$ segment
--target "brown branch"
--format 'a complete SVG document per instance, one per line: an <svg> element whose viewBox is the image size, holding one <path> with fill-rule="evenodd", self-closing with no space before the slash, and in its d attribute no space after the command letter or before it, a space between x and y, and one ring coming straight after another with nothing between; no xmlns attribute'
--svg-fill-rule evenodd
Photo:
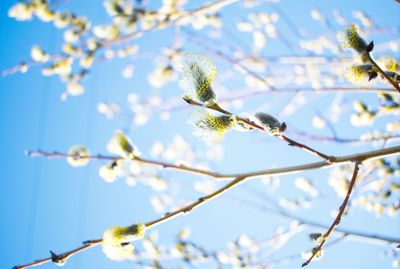
<svg viewBox="0 0 400 269"><path fill-rule="evenodd" d="M364 55L366 56L368 60L377 70L394 88L395 89L400 93L400 88L397 82L393 81L381 68L372 58L370 55L370 53L365 53Z"/></svg>
<svg viewBox="0 0 400 269"><path fill-rule="evenodd" d="M195 208L217 197L231 188L243 182L247 177L243 176L239 177L238 177L231 181L227 184L208 195L204 196L200 198L196 201L190 204L172 212L168 213L164 216L160 218L149 222L144 225L148 228L153 227L173 218L174 218L180 215L185 214L191 211Z"/></svg>
<svg viewBox="0 0 400 269"><path fill-rule="evenodd" d="M330 226L317 222L294 215L286 211L280 206L276 204L276 208L268 206L266 204L270 204L270 201L260 203L245 199L243 197L235 196L227 196L242 205L244 205L260 210L261 212L268 213L282 217L287 219L294 220L298 221L299 225L304 225L321 229L328 230ZM400 244L400 238L386 236L382 235L365 233L359 231L337 228L332 231L332 233L341 236L348 236L348 239L353 240L361 241L366 243L385 246L392 243L396 244Z"/></svg>
<svg viewBox="0 0 400 269"><path fill-rule="evenodd" d="M302 143L296 141L285 136L286 135L280 134L282 135L278 135L277 137L289 143L290 146L293 146L298 147L317 156L322 158L331 163L335 162L335 158L333 156L329 156L314 149Z"/></svg>
<svg viewBox="0 0 400 269"><path fill-rule="evenodd" d="M335 165L341 165L356 161L361 162L369 160L387 157L400 154L400 146L395 146L382 149L363 152L360 153L342 156L334 156L336 162L330 163L323 161L310 163L280 168L268 169L242 173L234 173L230 174L226 173L218 173L205 170L199 170L210 174L210 176L214 175L215 178L226 179L240 177L244 177L249 178L261 176L283 175L293 173L332 166ZM56 152L57 153L49 153L42 151L29 151L30 156L45 156L49 158L65 158L70 156L68 154ZM92 156L87 156L88 159L111 160L128 160L137 161L139 160L111 156L96 155ZM177 166L177 170L193 169L189 167L182 168L181 166ZM154 163L161 163L163 162L154 161Z"/></svg>
<svg viewBox="0 0 400 269"><path fill-rule="evenodd" d="M235 177L235 179L211 194L198 199L198 200L180 209L167 214L160 218L149 222L144 225L149 228L171 219L177 216L190 211L196 207L215 198L224 192L249 178L261 175L273 175L284 174L307 170L320 168L334 165L331 163L321 162L283 168L266 170L242 174L232 175L220 175L223 177ZM355 161L357 164L363 161L372 159L385 157L400 154L400 146L397 146L384 149L366 152L358 154L349 155L335 158L336 160L335 164L339 164L346 163L350 161ZM96 239L94 240L85 241L83 246L77 248L59 255L57 255L60 259L65 260L71 256L101 243L103 239ZM36 266L53 261L51 258L41 259L28 264L14 267L14 269L21 269ZM116 159L113 157L99 155L101 156L92 156L91 159ZM53 157L64 157L63 154L58 154ZM52 154L44 155L39 156L47 156L52 157Z"/></svg>
<svg viewBox="0 0 400 269"><path fill-rule="evenodd" d="M146 227L148 229L167 221L171 220L176 217L187 213L191 211L197 207L212 200L228 190L233 187L244 181L247 177L238 177L233 180L219 189L215 191L208 195L204 196L200 198L196 201L190 204L172 212L166 214L162 217L144 224ZM51 257L37 260L31 263L23 265L13 267L13 269L21 269L38 266L50 262L52 262L60 264L64 263L67 259L76 254L80 252L101 244L103 240L101 239L96 239L83 242L83 245L79 247L59 255L52 253Z"/></svg>
<svg viewBox="0 0 400 269"><path fill-rule="evenodd" d="M269 268L275 265L277 265L281 263L299 259L302 257L302 254L300 253L296 254L286 256L279 258L272 259L266 262L264 262L260 265ZM335 240L327 244L326 244L325 248L331 247L334 246L344 240L348 238L348 236L347 235L343 235Z"/></svg>
<svg viewBox="0 0 400 269"><path fill-rule="evenodd" d="M206 175L211 177L220 178L224 177L222 174L202 169L191 167L184 165L178 165L161 161L139 158L141 157L136 157L132 159L130 158L126 158L114 156L109 156L98 154L100 155L95 155L80 157L78 157L82 159L99 160L108 160L112 161L125 160L129 160L141 163L146 164L157 166L170 169L179 170L196 174ZM56 152L58 151L52 152L47 152L40 150L35 151L27 151L27 155L31 157L37 157L41 156L49 158L60 158L77 157L74 155L70 155L66 153Z"/></svg>
<svg viewBox="0 0 400 269"><path fill-rule="evenodd" d="M314 149L302 143L301 143L289 138L282 134L278 134L280 135L274 135L278 138L284 141L286 141L289 145L301 148L302 149L315 155L324 159L328 162L330 163L335 162L335 158L333 156L329 156ZM185 95L184 99L188 104L203 107L217 111L226 115L234 115L232 113L221 108L218 104L214 103L210 105L203 104L195 101L186 96ZM265 128L255 123L241 117L235 115L238 121L242 122L260 131L267 131Z"/></svg>
<svg viewBox="0 0 400 269"><path fill-rule="evenodd" d="M98 239L94 240L91 240L83 242L83 245L79 247L74 249L58 255L51 252L51 257L37 260L31 263L23 265L14 266L13 269L21 269L38 266L49 262L53 262L57 264L57 263L61 265L64 262L69 258L78 253L81 252L98 245L102 242L102 239Z"/></svg>
<svg viewBox="0 0 400 269"><path fill-rule="evenodd" d="M313 248L312 253L312 254L308 260L302 264L302 267L307 266L313 259L317 254L319 254L323 246L336 226L340 224L341 218L344 212L351 194L351 193L356 182L357 175L359 170L359 167L361 162L356 161L354 167L353 173L347 192L345 198L342 203L340 207L339 211L335 219L329 228L321 238L321 241L317 247Z"/></svg>

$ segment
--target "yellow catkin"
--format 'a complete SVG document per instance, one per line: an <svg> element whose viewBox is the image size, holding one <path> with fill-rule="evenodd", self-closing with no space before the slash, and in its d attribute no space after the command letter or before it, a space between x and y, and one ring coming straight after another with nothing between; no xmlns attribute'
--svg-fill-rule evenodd
<svg viewBox="0 0 400 269"><path fill-rule="evenodd" d="M216 75L216 68L207 57L201 54L195 53L186 53L185 56L185 61L183 67L183 73L188 90L195 93L195 96L199 99L204 102L210 101L211 99L215 99L215 94L211 87L212 82Z"/></svg>

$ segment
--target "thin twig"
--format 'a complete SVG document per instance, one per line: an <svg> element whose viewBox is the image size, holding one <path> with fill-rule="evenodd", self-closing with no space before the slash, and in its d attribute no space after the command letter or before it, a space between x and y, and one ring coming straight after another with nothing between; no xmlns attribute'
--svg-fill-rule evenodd
<svg viewBox="0 0 400 269"><path fill-rule="evenodd" d="M33 262L28 264L16 266L13 267L13 269L21 269L38 266L46 263L51 262L60 263L61 261L65 261L69 258L78 253L98 245L102 242L102 239L97 239L95 240L91 240L83 242L83 245L79 247L61 254L57 255L56 256L53 252L51 257L42 259L36 260Z"/></svg>
<svg viewBox="0 0 400 269"><path fill-rule="evenodd" d="M291 146L299 147L300 148L315 155L324 159L328 162L330 163L335 162L335 160L333 156L329 156L314 149L302 143L296 141L290 138L289 138L283 134L278 134L280 135L274 135L278 138L284 141L285 141ZM234 115L234 114L221 108L218 104L214 103L210 105L206 105L195 101L185 96L184 99L188 104L203 107L217 111L222 113L226 115ZM253 122L243 118L235 115L235 116L237 120L246 124L260 131L265 131L267 130L263 127Z"/></svg>
<svg viewBox="0 0 400 269"><path fill-rule="evenodd" d="M269 213L285 218L298 221L299 225L305 225L311 227L319 228L324 230L328 230L329 226L324 224L300 217L292 214L282 209L282 207L278 205L277 208L273 208L266 205L270 203L269 199L267 202L259 203L236 196L227 196L242 205L246 205L252 208L255 208L265 213L265 212ZM366 243L378 245L382 246L386 246L390 244L400 244L400 238L392 237L381 235L375 234L371 234L358 231L339 228L337 228L332 231L333 234L337 234L338 236L342 236L346 235L351 240L361 241Z"/></svg>
<svg viewBox="0 0 400 269"><path fill-rule="evenodd" d="M319 245L312 250L312 254L308 260L302 264L302 267L306 266L312 261L315 256L320 254L321 251L323 246L336 226L339 225L342 216L345 210L350 197L351 193L356 182L357 175L359 170L360 162L356 161L354 167L353 173L347 192L345 197L341 205L338 213L335 219L329 228L321 238L320 236L320 241Z"/></svg>
<svg viewBox="0 0 400 269"><path fill-rule="evenodd" d="M153 227L171 219L183 214L185 214L189 212L195 208L217 197L226 191L242 182L247 178L243 176L242 177L238 177L233 180L219 189L215 191L208 195L204 196L200 198L196 201L182 208L166 214L162 217L158 219L149 222L144 225L148 228Z"/></svg>
<svg viewBox="0 0 400 269"><path fill-rule="evenodd" d="M176 217L187 213L199 206L208 202L217 197L226 191L242 182L247 178L244 177L238 177L233 180L219 189L215 191L208 195L204 196L200 198L196 201L190 204L172 212L166 214L162 217L152 221L145 223L146 229L151 228L164 222L171 220ZM31 263L24 265L16 266L12 269L22 269L36 266L44 264L50 262L60 263L61 261L64 262L69 258L74 255L80 252L90 248L98 245L102 243L103 239L96 239L83 242L83 245L70 251L64 253L59 255L54 255L54 252L51 257L38 260Z"/></svg>
<svg viewBox="0 0 400 269"><path fill-rule="evenodd" d="M69 2L69 0L57 0L53 1L52 0L49 4L48 2L49 7L55 7Z"/></svg>
<svg viewBox="0 0 400 269"><path fill-rule="evenodd" d="M114 156L110 156L104 155L98 154L100 155L83 156L77 157L80 159L103 160L117 161L128 160L134 161L140 163L152 165L159 166L163 168L170 169L179 170L192 173L197 174L205 175L217 178L224 177L219 173L218 173L202 169L191 167L184 165L178 165L166 162L147 159L145 159L138 157L132 158L134 159ZM49 158L75 158L78 156L55 151L56 152L47 152L40 150L35 151L28 151L26 155L33 157L37 157L41 156Z"/></svg>
<svg viewBox="0 0 400 269"><path fill-rule="evenodd" d="M262 265L265 267L270 268L270 267L278 264L281 263L293 260L298 259L302 257L302 255L300 252L299 254L295 254L279 258L273 259L263 263ZM344 235L329 243L325 246L326 248L331 247L335 245L348 238L348 236L346 235Z"/></svg>
<svg viewBox="0 0 400 269"><path fill-rule="evenodd" d="M187 39L192 42L196 44L209 52L227 61L231 64L242 69L243 70L248 74L265 84L271 91L275 91L277 90L274 86L270 85L268 81L265 78L254 72L248 68L243 64L242 64L240 59L235 59L227 55L227 54L220 50L214 50L212 49L201 41L199 41L193 38L194 34L195 33L189 33L191 34L187 34Z"/></svg>
<svg viewBox="0 0 400 269"><path fill-rule="evenodd" d="M296 141L285 136L286 135L280 134L282 135L278 135L277 137L289 143L290 146L293 146L298 147L304 150L322 158L331 163L334 162L335 162L335 160L333 156L329 156L314 149L302 143Z"/></svg>

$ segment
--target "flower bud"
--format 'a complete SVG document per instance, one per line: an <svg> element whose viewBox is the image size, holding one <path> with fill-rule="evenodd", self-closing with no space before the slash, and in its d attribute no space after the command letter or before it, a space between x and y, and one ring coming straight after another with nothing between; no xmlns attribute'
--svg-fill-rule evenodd
<svg viewBox="0 0 400 269"><path fill-rule="evenodd" d="M269 131L271 135L278 135L282 133L286 130L286 124L284 123L280 123L276 118L269 114L263 112L259 112L254 115L254 116L256 120L258 123Z"/></svg>

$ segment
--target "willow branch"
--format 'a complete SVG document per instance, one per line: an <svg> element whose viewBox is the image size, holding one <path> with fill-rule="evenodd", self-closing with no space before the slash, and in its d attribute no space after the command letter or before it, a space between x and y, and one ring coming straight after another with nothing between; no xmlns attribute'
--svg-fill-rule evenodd
<svg viewBox="0 0 400 269"><path fill-rule="evenodd" d="M151 228L155 226L165 222L171 220L176 217L187 213L193 210L199 206L208 202L216 198L223 193L242 182L247 178L244 177L238 177L233 180L219 189L215 191L208 195L204 196L200 198L196 201L190 204L172 212L166 214L162 217L148 222L144 224L147 228ZM22 269L36 266L51 262L60 264L64 262L69 258L74 255L90 248L98 245L102 243L103 239L96 239L83 242L83 245L70 251L64 253L59 255L52 253L51 257L38 260L28 264L13 267L13 269Z"/></svg>
<svg viewBox="0 0 400 269"><path fill-rule="evenodd" d="M21 269L38 266L49 262L53 262L57 264L61 264L69 258L76 254L77 254L102 243L102 239L97 239L95 240L91 240L83 242L83 245L79 247L74 249L58 255L53 252L51 252L51 257L37 260L31 263L23 265L18 265L13 267L13 269Z"/></svg>
<svg viewBox="0 0 400 269"><path fill-rule="evenodd" d="M277 137L287 142L288 142L289 145L292 146L298 147L310 153L314 154L314 155L322 158L331 163L331 162L335 162L335 160L333 156L329 156L314 149L302 143L296 141L282 134L280 135L277 136Z"/></svg>
<svg viewBox="0 0 400 269"><path fill-rule="evenodd" d="M220 178L225 177L219 173L187 166L185 165L178 165L166 162L154 160L146 159L138 157L133 158L126 158L122 157L102 155L100 153L99 155L83 156L79 157L80 159L101 160L108 160L113 161L128 160L140 163L157 166L167 169L179 170L191 173L209 176L211 177ZM67 158L71 157L72 158L76 157L76 155L71 155L67 153L57 152L58 151L52 152L48 152L40 150L35 151L28 151L26 155L33 157L37 157L41 156L49 158Z"/></svg>
<svg viewBox="0 0 400 269"><path fill-rule="evenodd" d="M185 214L191 211L202 204L208 202L217 197L228 190L242 182L247 178L243 176L236 178L225 185L221 188L206 196L204 196L200 198L196 201L178 210L168 213L164 216L160 218L149 222L144 225L148 228L153 227L171 219L183 214Z"/></svg>
<svg viewBox="0 0 400 269"><path fill-rule="evenodd" d="M364 54L366 56L368 60L377 70L394 88L395 89L400 93L400 88L397 82L393 81L381 68L372 58L369 52Z"/></svg>
<svg viewBox="0 0 400 269"><path fill-rule="evenodd" d="M389 148L370 151L365 152L361 153L342 156L334 156L335 160L334 164L323 161L293 166L281 168L261 170L260 171L238 174L224 174L224 176L229 177L243 176L248 177L267 176L278 175L282 175L321 168L334 166L339 165L347 164L351 162L365 162L363 161L378 159L391 156L398 155L400 154L400 146L387 147Z"/></svg>
<svg viewBox="0 0 400 269"><path fill-rule="evenodd" d="M243 118L235 115L230 112L225 110L215 103L210 105L206 105L195 101L187 97L184 97L184 100L191 105L193 105L203 107L217 111L226 115L234 115L237 119L237 120L246 124L247 125L260 131L267 131L265 128L253 122ZM290 146L293 146L298 147L306 151L324 159L328 162L331 163L331 162L335 162L335 160L333 156L329 156L314 149L302 143L296 141L290 138L289 138L283 134L278 134L280 135L274 135L278 138L282 140L287 142Z"/></svg>
<svg viewBox="0 0 400 269"><path fill-rule="evenodd" d="M329 163L325 161L316 162L280 168L268 169L242 173L220 173L204 170L197 169L185 166L178 166L158 161L152 161L141 159L133 159L111 156L97 155L91 156L87 156L88 159L111 160L120 160L143 161L141 162L148 161L147 164L159 165L166 168L173 168L178 170L182 170L190 172L197 171L201 174L208 175L215 178L226 179L240 177L252 178L253 177L263 176L284 175L304 171L328 167L347 164L350 162L362 162L375 159L378 159L400 154L400 146L396 146L354 154L341 156L334 156L336 162L332 163ZM70 156L68 154L56 152L50 153L42 151L29 151L30 156L44 156L50 158L65 158Z"/></svg>
<svg viewBox="0 0 400 269"><path fill-rule="evenodd" d="M356 182L356 180L359 169L360 162L356 161L354 167L353 174L345 197L341 205L338 213L335 219L329 228L321 238L320 241L319 245L312 250L312 254L308 260L302 264L302 267L307 266L313 259L316 255L320 254L320 252L323 246L336 226L339 225L342 216L345 210L349 200L351 193Z"/></svg>
<svg viewBox="0 0 400 269"><path fill-rule="evenodd" d="M226 191L242 182L246 179L257 176L264 175L280 175L302 171L330 166L334 164L323 161L324 162L319 162L283 168L266 170L255 172L233 175L225 174L220 176L225 177L233 177L234 179L224 186L211 194L200 198L196 201L180 209L167 214L160 218L149 222L144 225L149 228L188 212L201 205L217 197ZM386 157L399 154L400 152L400 146L397 146L389 148L350 155L339 157L335 157L336 160L335 165L347 163L352 161L359 163L363 161ZM84 241L84 245L72 250L59 255L57 256L64 260L65 260L71 256L94 246L99 245L102 241L102 239L95 239L95 240ZM31 263L14 267L14 269L21 269L35 266L54 261L51 258L41 259ZM93 159L115 159L114 157L104 156L92 156ZM64 157L59 155L53 157Z"/></svg>

